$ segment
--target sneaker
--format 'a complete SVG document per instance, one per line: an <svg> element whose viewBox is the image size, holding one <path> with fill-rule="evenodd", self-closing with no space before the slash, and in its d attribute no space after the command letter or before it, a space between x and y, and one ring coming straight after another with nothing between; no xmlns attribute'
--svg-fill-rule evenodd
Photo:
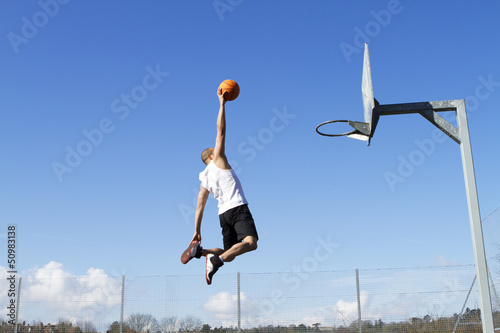
<svg viewBox="0 0 500 333"><path fill-rule="evenodd" d="M187 249L182 253L181 257L181 261L184 265L185 264L194 258L201 258L202 254L202 250L203 250L200 244L200 242L196 241L192 241L189 245Z"/></svg>
<svg viewBox="0 0 500 333"><path fill-rule="evenodd" d="M217 271L224 263L221 261L219 257L212 254L208 254L206 257L206 280L208 285L210 285L212 281L213 276Z"/></svg>

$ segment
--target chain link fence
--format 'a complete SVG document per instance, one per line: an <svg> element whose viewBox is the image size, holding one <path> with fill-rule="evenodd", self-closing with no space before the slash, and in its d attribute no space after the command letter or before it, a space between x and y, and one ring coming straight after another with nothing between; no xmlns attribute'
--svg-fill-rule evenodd
<svg viewBox="0 0 500 333"><path fill-rule="evenodd" d="M120 279L109 277L93 277L90 282L80 278L43 279L27 278L21 280L17 332L156 332L205 331L217 329L236 330L274 330L352 332L482 332L474 265L457 266L331 271L236 274L218 274L211 287L207 287L201 276L124 276ZM499 327L499 300L495 291L498 284L498 274L491 272L490 279L495 320L495 327ZM0 332L14 332L15 327L4 322L0 327Z"/></svg>
<svg viewBox="0 0 500 333"><path fill-rule="evenodd" d="M17 279L18 297L14 323L9 321L9 299L0 298L0 333L69 333L92 332L128 333L135 332L220 332L243 331L255 333L266 332L425 332L481 332L480 306L474 265L466 265L330 271L319 271L313 260L304 260L300 269L293 269L287 272L216 274L213 285L207 287L203 275L149 276L108 276L100 269L91 269L85 277L70 277L50 278L34 277ZM500 285L500 227L500 209L483 221L483 226L488 261L490 290L493 307L495 329L500 329L500 301L497 289Z"/></svg>

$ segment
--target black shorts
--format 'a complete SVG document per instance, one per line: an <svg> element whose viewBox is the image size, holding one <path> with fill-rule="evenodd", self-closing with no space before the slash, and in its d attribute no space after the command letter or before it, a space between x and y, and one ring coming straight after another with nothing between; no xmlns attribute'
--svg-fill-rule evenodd
<svg viewBox="0 0 500 333"><path fill-rule="evenodd" d="M227 250L247 236L255 236L258 240L258 236L254 221L247 204L245 204L231 209L219 215L220 223L222 230L224 250Z"/></svg>

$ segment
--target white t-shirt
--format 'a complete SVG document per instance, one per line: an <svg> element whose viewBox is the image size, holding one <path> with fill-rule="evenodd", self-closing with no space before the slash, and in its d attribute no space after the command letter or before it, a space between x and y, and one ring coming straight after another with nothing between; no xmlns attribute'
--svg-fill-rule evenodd
<svg viewBox="0 0 500 333"><path fill-rule="evenodd" d="M199 174L199 178L203 187L213 194L218 201L218 215L222 214L232 208L248 203L246 199L240 182L236 174L233 169L226 170L218 167L211 161L204 170Z"/></svg>

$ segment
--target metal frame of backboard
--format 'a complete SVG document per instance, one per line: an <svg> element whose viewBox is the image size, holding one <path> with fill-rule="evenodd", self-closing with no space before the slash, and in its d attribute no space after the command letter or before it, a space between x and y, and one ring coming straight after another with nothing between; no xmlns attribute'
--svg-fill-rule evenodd
<svg viewBox="0 0 500 333"><path fill-rule="evenodd" d="M367 141L369 145L380 116L396 115L418 113L429 121L460 145L467 199L469 216L479 293L481 310L482 329L484 333L494 333L493 313L489 286L487 265L482 228L476 182L466 109L464 100L449 100L429 102L394 104L380 105L373 96L373 89L367 43L365 45L365 57L364 61L362 90L364 105L365 122L346 121L355 129L348 136ZM437 113L444 111L455 111L458 128L453 125ZM315 130L320 134L325 135L317 130L321 126L334 121L321 123Z"/></svg>

